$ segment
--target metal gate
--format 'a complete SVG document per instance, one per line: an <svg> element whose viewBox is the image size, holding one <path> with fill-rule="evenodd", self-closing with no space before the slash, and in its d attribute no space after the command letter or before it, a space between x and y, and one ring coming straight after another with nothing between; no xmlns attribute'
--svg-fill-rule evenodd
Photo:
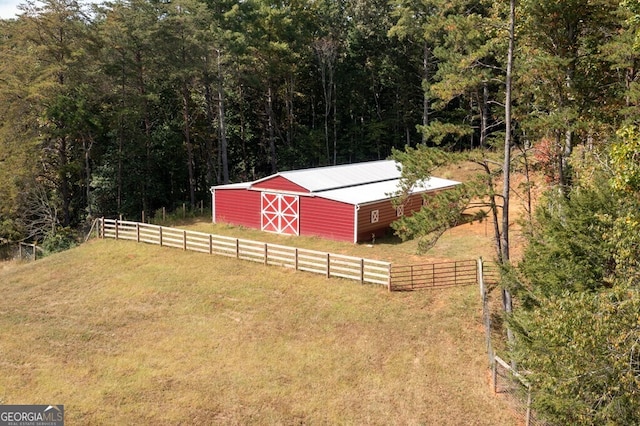
<svg viewBox="0 0 640 426"><path fill-rule="evenodd" d="M294 235L299 235L299 197L296 195L262 192L261 197L261 229L264 231Z"/></svg>

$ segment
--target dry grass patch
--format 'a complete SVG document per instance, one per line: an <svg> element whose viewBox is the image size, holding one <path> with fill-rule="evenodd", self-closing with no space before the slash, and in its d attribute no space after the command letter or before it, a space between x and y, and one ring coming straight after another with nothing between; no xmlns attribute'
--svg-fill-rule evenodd
<svg viewBox="0 0 640 426"><path fill-rule="evenodd" d="M124 241L98 240L34 263L5 265L0 271L0 351L1 355L0 402L6 404L37 403L64 404L69 424L369 424L507 425L516 424L508 405L490 393L476 287L470 287L429 292L389 293L381 286L370 286L236 260Z"/></svg>
<svg viewBox="0 0 640 426"><path fill-rule="evenodd" d="M206 219L199 219L189 223L182 223L179 227L201 232L249 240L264 242L333 253L392 262L398 265L422 263L446 262L454 260L463 260L476 259L480 256L490 260L495 257L495 250L493 246L491 224L484 222L474 222L458 226L446 232L431 250L421 255L417 255L417 241L402 242L399 238L392 236L376 240L375 244L365 243L354 243L334 241L313 237L281 235L248 228L221 223L214 224Z"/></svg>

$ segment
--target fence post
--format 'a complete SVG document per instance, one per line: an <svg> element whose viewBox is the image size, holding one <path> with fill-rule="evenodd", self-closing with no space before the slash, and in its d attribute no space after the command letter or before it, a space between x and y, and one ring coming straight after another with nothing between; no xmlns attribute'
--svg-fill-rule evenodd
<svg viewBox="0 0 640 426"><path fill-rule="evenodd" d="M411 288L413 291L414 287L414 265L410 265L410 278Z"/></svg>
<svg viewBox="0 0 640 426"><path fill-rule="evenodd" d="M482 258L478 259L479 276L480 290L481 294L481 298L483 317L483 322L485 330L486 348L489 359L490 365L494 366L495 360L492 346L491 329L491 315L489 310L488 299L484 282L483 267L482 262Z"/></svg>
<svg viewBox="0 0 640 426"><path fill-rule="evenodd" d="M266 242L264 245L264 265L268 265L268 245Z"/></svg>
<svg viewBox="0 0 640 426"><path fill-rule="evenodd" d="M480 295L483 299L484 297L484 290L483 269L483 260L481 256L477 260L477 267L476 278L479 285Z"/></svg>
<svg viewBox="0 0 640 426"><path fill-rule="evenodd" d="M145 212L143 209L141 212L141 220L142 218L141 222L144 223L145 223Z"/></svg>
<svg viewBox="0 0 640 426"><path fill-rule="evenodd" d="M37 248L37 241L34 241L33 246L33 261L35 261L37 256L36 254Z"/></svg>
<svg viewBox="0 0 640 426"><path fill-rule="evenodd" d="M239 239L236 239L236 258L239 258L240 256L240 252Z"/></svg>
<svg viewBox="0 0 640 426"><path fill-rule="evenodd" d="M527 386L527 400L526 411L525 426L530 426L531 422L531 404L532 400L531 389L531 385Z"/></svg>
<svg viewBox="0 0 640 426"><path fill-rule="evenodd" d="M388 265L388 279L387 283L388 291L391 292L392 290L392 265L390 262Z"/></svg>
<svg viewBox="0 0 640 426"><path fill-rule="evenodd" d="M494 394L497 393L497 368L495 358L493 358L492 361L491 365L492 371L492 380L493 390Z"/></svg>
<svg viewBox="0 0 640 426"><path fill-rule="evenodd" d="M118 227L118 220L116 217L115 222L115 238L117 241L119 236Z"/></svg>
<svg viewBox="0 0 640 426"><path fill-rule="evenodd" d="M104 216L100 218L98 234L101 239L104 239L104 232L105 224L104 220L105 220Z"/></svg>
<svg viewBox="0 0 640 426"><path fill-rule="evenodd" d="M159 226L159 241L161 248L163 245L163 237L162 226Z"/></svg>
<svg viewBox="0 0 640 426"><path fill-rule="evenodd" d="M326 258L327 259L326 272L326 277L329 278L330 278L330 255L328 252Z"/></svg>
<svg viewBox="0 0 640 426"><path fill-rule="evenodd" d="M209 234L209 253L210 255L213 254L213 235Z"/></svg>
<svg viewBox="0 0 640 426"><path fill-rule="evenodd" d="M187 251L187 232L185 229L183 232L183 250Z"/></svg>
<svg viewBox="0 0 640 426"><path fill-rule="evenodd" d="M140 243L140 232L139 223L136 223L136 242Z"/></svg>
<svg viewBox="0 0 640 426"><path fill-rule="evenodd" d="M364 284L364 272L365 262L364 258L361 258L360 263L360 280L361 284Z"/></svg>
<svg viewBox="0 0 640 426"><path fill-rule="evenodd" d="M299 256L298 248L295 248L295 270L298 271L299 265Z"/></svg>
<svg viewBox="0 0 640 426"><path fill-rule="evenodd" d="M432 266L432 286L435 286L435 264L430 265Z"/></svg>

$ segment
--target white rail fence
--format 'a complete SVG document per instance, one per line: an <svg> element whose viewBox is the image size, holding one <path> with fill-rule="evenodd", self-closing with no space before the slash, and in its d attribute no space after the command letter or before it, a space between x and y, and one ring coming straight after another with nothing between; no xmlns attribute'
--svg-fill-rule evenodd
<svg viewBox="0 0 640 426"><path fill-rule="evenodd" d="M262 263L266 265L275 265L313 273L322 274L328 278L337 277L356 280L362 283L369 283L385 285L390 289L391 271L391 263L363 258L335 254L235 238L204 233L137 222L101 218L97 220L99 225L98 232L100 237L135 241L205 253L225 256Z"/></svg>

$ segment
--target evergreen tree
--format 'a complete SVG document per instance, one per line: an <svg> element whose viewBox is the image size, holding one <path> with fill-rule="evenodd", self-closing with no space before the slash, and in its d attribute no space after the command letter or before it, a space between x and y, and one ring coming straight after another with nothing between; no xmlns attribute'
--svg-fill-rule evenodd
<svg viewBox="0 0 640 426"><path fill-rule="evenodd" d="M551 191L536 210L534 223L528 236L528 243L520 267L526 278L535 292L546 295L558 295L568 292L592 291L612 284L615 268L613 242L606 238L612 231L612 221L621 211L621 203L604 182L600 182L590 188L573 188L565 197Z"/></svg>
<svg viewBox="0 0 640 426"><path fill-rule="evenodd" d="M569 295L563 294L540 299L536 308L530 311L517 310L511 324L517 332L517 344L513 356L531 384L533 395L533 406L538 416L557 424L585 425L606 424L636 424L640 410L640 328L638 324L638 313L640 309L640 294L637 289L616 286L597 293L583 292Z"/></svg>

